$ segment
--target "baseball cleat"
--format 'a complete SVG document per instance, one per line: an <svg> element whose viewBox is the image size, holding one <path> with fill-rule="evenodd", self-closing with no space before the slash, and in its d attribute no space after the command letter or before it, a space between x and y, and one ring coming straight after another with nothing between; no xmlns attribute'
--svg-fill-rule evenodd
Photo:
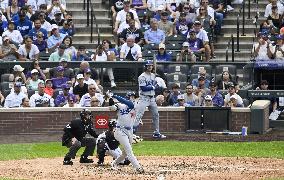
<svg viewBox="0 0 284 180"><path fill-rule="evenodd" d="M166 136L159 133L155 133L154 135L153 133L153 138L157 138L162 139L166 138Z"/></svg>
<svg viewBox="0 0 284 180"><path fill-rule="evenodd" d="M142 174L146 172L144 170L141 166L140 168L137 168L136 171L138 174Z"/></svg>
<svg viewBox="0 0 284 180"><path fill-rule="evenodd" d="M73 162L70 160L64 160L63 163L63 165L73 165Z"/></svg>
<svg viewBox="0 0 284 180"><path fill-rule="evenodd" d="M118 166L115 162L114 160L111 164L111 169L114 170L119 170Z"/></svg>
<svg viewBox="0 0 284 180"><path fill-rule="evenodd" d="M91 159L86 158L82 157L80 159L80 163L92 163L95 162Z"/></svg>
<svg viewBox="0 0 284 180"><path fill-rule="evenodd" d="M100 161L97 162L98 166L104 166L104 163Z"/></svg>

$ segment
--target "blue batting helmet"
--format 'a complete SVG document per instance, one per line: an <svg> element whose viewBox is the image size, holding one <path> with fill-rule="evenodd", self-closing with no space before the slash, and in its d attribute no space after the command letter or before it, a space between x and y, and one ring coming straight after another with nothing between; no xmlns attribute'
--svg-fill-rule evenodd
<svg viewBox="0 0 284 180"><path fill-rule="evenodd" d="M146 60L144 66L144 71L146 71L147 67L151 65L153 65L153 61L151 60Z"/></svg>
<svg viewBox="0 0 284 180"><path fill-rule="evenodd" d="M128 99L130 99L131 96L136 96L136 93L134 91L130 91L128 92L127 92L125 97Z"/></svg>

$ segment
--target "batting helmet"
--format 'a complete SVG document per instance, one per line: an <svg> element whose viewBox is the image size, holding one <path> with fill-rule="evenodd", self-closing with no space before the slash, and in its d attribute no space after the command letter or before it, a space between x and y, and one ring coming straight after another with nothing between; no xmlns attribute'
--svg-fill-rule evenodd
<svg viewBox="0 0 284 180"><path fill-rule="evenodd" d="M148 66L153 65L153 61L151 60L146 60L144 66L144 71L146 71Z"/></svg>
<svg viewBox="0 0 284 180"><path fill-rule="evenodd" d="M116 120L110 120L108 123L108 127L111 128L112 128L116 127L116 123L117 125Z"/></svg>
<svg viewBox="0 0 284 180"><path fill-rule="evenodd" d="M130 99L131 96L136 96L136 93L134 91L130 91L128 92L127 92L125 97L126 99Z"/></svg>

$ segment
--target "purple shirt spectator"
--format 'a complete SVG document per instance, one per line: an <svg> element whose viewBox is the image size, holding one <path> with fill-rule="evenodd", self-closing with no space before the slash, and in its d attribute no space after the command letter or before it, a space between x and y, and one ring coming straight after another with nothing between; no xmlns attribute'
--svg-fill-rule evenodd
<svg viewBox="0 0 284 180"><path fill-rule="evenodd" d="M45 52L45 51L47 47L47 42L43 40L44 41L38 42L40 41L36 40L32 42L34 43L33 44L37 46L40 52Z"/></svg>

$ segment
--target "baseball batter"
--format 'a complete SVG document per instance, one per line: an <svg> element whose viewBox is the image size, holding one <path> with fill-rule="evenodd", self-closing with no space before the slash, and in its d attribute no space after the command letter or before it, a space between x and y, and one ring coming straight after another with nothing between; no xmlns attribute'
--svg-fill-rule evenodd
<svg viewBox="0 0 284 180"><path fill-rule="evenodd" d="M126 97L126 99L116 95L114 95L111 93L107 93L107 96L115 98L120 102L114 105L110 106L110 110L115 111L117 111L117 123L116 127L114 131L114 136L117 141L122 145L122 154L116 159L111 163L112 169L117 170L118 168L118 164L127 157L129 161L130 161L134 168L137 173L144 173L143 169L139 163L136 157L134 156L132 148L133 134L133 128L135 117L134 103L131 101Z"/></svg>
<svg viewBox="0 0 284 180"><path fill-rule="evenodd" d="M151 61L147 61L144 68L145 68L145 72L141 74L138 78L139 88L139 98L138 103L136 109L136 115L135 124L137 124L137 122L142 122L141 120L145 111L145 108L148 107L152 114L153 119L153 123L155 130L153 134L154 139L155 138L166 138L166 136L161 134L159 130L159 114L157 109L157 105L155 99L155 89L159 88L155 79L155 75L156 74L152 73L153 67L153 62Z"/></svg>

